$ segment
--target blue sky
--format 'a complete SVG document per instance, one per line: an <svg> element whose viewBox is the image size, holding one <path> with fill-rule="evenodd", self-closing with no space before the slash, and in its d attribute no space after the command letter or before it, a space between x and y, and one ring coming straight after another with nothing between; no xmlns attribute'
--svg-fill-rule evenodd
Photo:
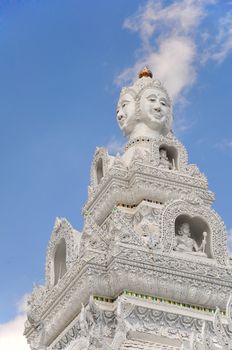
<svg viewBox="0 0 232 350"><path fill-rule="evenodd" d="M91 161L96 146L108 146L113 154L126 141L122 136L115 119L115 110L121 87L134 78L138 70L146 63L152 68L154 75L164 82L173 99L174 107L174 130L189 152L190 163L196 163L208 177L210 189L216 193L215 208L224 220L229 232L232 228L232 223L230 199L232 195L232 134L231 130L232 122L232 5L231 1L194 0L169 1L47 0L0 0L0 151L1 155L0 188L1 219L0 224L1 246L0 329L0 346L3 329L8 331L15 320L24 314L17 306L22 297L31 291L33 283L43 284L46 249L56 216L66 217L76 229L82 230L83 220L80 211L86 200Z"/></svg>

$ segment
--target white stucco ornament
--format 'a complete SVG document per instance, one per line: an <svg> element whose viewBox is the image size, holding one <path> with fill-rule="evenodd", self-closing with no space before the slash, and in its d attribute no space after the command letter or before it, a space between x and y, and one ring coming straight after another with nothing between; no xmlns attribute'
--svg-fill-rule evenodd
<svg viewBox="0 0 232 350"><path fill-rule="evenodd" d="M32 350L194 350L232 350L232 265L229 260L225 225L212 206L214 195L208 188L207 178L195 164L189 164L187 150L171 131L172 125L172 111L170 98L160 82L152 78L152 72L144 67L133 86L123 89L118 103L117 118L120 127L129 140L122 154L110 155L105 147L97 148L92 161L88 198L83 210L84 224L81 232L76 231L66 219L57 217L47 250L45 284L34 288L28 302L28 316L25 326L25 335Z"/></svg>
<svg viewBox="0 0 232 350"><path fill-rule="evenodd" d="M119 126L125 135L130 139L132 139L140 136L153 138L162 135L166 136L170 130L171 132L172 122L172 109L170 97L169 97L167 92L160 82L152 77L152 72L146 67L139 73L139 77L132 86L128 87L122 89L117 107L117 119Z"/></svg>

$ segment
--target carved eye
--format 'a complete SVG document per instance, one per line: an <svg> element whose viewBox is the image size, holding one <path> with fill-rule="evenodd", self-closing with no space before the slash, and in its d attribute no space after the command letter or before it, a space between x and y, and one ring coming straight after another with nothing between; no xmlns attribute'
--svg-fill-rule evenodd
<svg viewBox="0 0 232 350"><path fill-rule="evenodd" d="M166 103L163 101L161 101L161 104L164 106L166 106Z"/></svg>
<svg viewBox="0 0 232 350"><path fill-rule="evenodd" d="M154 102L155 102L155 98L150 98L149 101Z"/></svg>

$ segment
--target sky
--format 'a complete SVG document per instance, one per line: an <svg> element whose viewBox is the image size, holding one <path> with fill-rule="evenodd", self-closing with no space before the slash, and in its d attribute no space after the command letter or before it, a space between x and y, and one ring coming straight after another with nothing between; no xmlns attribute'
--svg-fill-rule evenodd
<svg viewBox="0 0 232 350"><path fill-rule="evenodd" d="M213 207L225 221L230 245L232 233L232 221L230 199L232 195L232 107L232 2L211 0L150 0L146 1L104 0L0 0L0 152L1 156L0 189L1 284L0 289L0 348L6 350L24 350L28 348L22 334L25 312L26 296L31 292L33 284L43 284L47 246L56 217L66 217L77 230L81 231L83 226L81 211L87 197L91 162L96 146L108 147L110 154L116 154L127 141L122 135L116 122L115 111L121 87L130 85L141 68L146 64L151 68L155 77L161 80L171 95L174 108L174 132L188 150L190 163L195 163L208 178L209 188L217 195Z"/></svg>

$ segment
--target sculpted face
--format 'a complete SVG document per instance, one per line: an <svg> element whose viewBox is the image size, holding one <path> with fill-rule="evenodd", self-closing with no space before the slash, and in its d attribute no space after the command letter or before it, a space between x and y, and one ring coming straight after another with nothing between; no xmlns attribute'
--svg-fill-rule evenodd
<svg viewBox="0 0 232 350"><path fill-rule="evenodd" d="M165 159L167 159L167 153L166 149L160 149L160 158Z"/></svg>
<svg viewBox="0 0 232 350"><path fill-rule="evenodd" d="M191 234L190 227L189 223L184 223L180 226L179 233L181 235L185 235L189 237Z"/></svg>
<svg viewBox="0 0 232 350"><path fill-rule="evenodd" d="M119 126L123 131L125 135L129 135L132 131L134 128L136 122L135 121L135 101L132 95L131 95L127 93L127 94L122 95L118 103L117 110L117 119Z"/></svg>
<svg viewBox="0 0 232 350"><path fill-rule="evenodd" d="M149 88L144 91L141 97L140 101L141 121L145 124L151 129L163 134L167 133L170 129L171 125L171 108L167 97L165 93L161 90L157 88Z"/></svg>

